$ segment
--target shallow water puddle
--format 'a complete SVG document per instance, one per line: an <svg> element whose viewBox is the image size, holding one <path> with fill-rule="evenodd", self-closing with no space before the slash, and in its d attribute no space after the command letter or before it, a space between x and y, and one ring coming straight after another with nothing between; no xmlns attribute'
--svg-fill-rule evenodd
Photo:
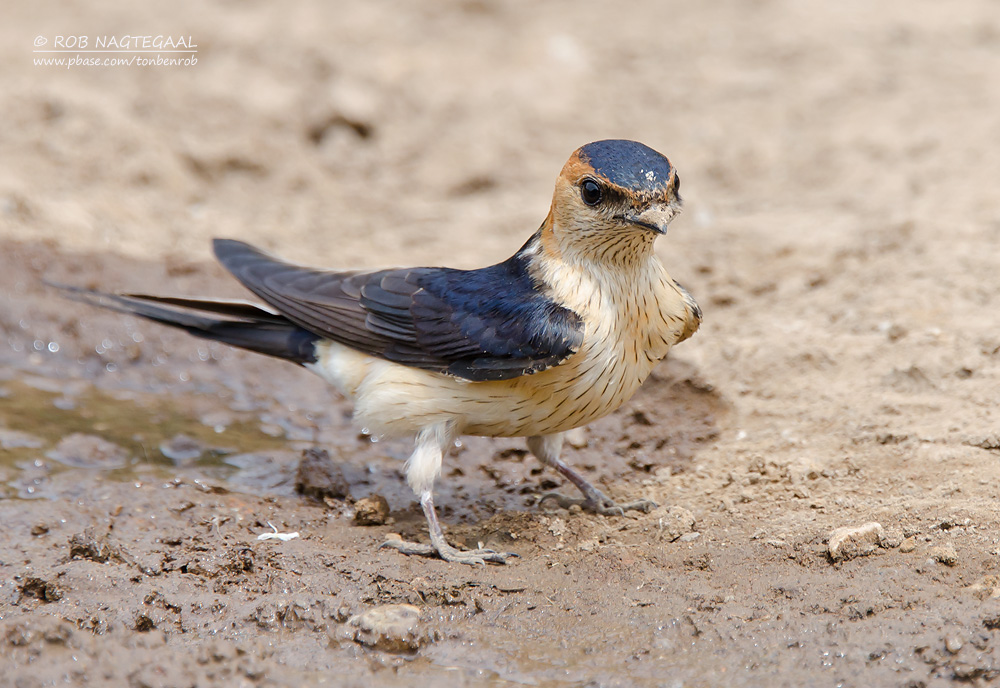
<svg viewBox="0 0 1000 688"><path fill-rule="evenodd" d="M181 468L195 467L214 477L222 478L247 468L247 458L232 462L232 457L289 448L285 440L262 427L259 419L248 413L247 418L228 413L224 423L193 413L193 399L128 391L109 394L82 380L67 381L33 376L5 381L0 389L0 498L56 496L39 488L38 480L73 470L85 470L113 480L131 481L155 468L167 478ZM243 487L255 487L252 480Z"/></svg>

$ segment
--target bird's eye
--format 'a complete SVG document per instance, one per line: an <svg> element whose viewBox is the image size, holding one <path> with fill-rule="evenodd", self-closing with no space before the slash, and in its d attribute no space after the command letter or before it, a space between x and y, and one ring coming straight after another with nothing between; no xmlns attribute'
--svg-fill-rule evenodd
<svg viewBox="0 0 1000 688"><path fill-rule="evenodd" d="M601 202L603 195L600 185L592 179L585 179L581 185L581 196L584 203L590 206L596 206Z"/></svg>

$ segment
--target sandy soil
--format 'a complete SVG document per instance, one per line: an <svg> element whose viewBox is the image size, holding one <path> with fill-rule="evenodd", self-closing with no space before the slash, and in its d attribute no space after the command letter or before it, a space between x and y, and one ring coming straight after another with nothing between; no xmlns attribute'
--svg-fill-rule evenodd
<svg viewBox="0 0 1000 688"><path fill-rule="evenodd" d="M922 686L991 684L1000 674L1000 600L998 243L1000 239L1000 17L993 2L637 2L624 11L605 3L464 2L410 3L21 3L6 9L0 32L4 125L0 130L0 464L0 653L6 685L259 685ZM473 569L376 549L390 533L426 538L420 514L400 475L406 444L371 442L350 425L348 406L304 371L61 300L41 279L156 293L243 295L208 257L210 236L240 237L295 260L338 267L407 264L483 265L510 255L545 217L555 174L575 147L607 136L638 139L667 154L680 171L687 209L658 248L670 271L702 302L706 321L622 410L587 429L587 445L566 456L614 496L652 498L665 506L648 515L608 518L545 508L536 497L561 485L513 440L466 439L449 459L437 498L451 539L471 545L482 541L522 555L510 565ZM190 35L199 48L194 67L62 67L33 65L36 36ZM353 515L373 494L386 498L391 512L383 525L357 526ZM332 461L298 471L303 449L328 450ZM387 605L407 605L393 629L372 621ZM296 493L301 483L332 486L318 497ZM297 540L259 540L271 525ZM833 531L879 523L852 537Z"/></svg>

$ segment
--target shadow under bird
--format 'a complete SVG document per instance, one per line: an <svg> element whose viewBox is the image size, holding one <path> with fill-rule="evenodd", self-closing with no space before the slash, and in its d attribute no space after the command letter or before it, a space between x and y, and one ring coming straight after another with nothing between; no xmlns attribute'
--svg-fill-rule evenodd
<svg viewBox="0 0 1000 688"><path fill-rule="evenodd" d="M390 540L383 545L407 554L435 555L461 564L503 563L514 554L485 549L461 550L447 543L436 515L431 491L448 447L460 434L499 437L524 436L531 451L582 491L581 507L604 515L651 508L649 500L617 504L559 458L565 432L610 414L630 398L672 346L690 337L698 328L702 313L690 294L669 276L652 247L681 207L678 176L668 159L640 142L607 139L585 145L573 153L557 178L551 209L539 228L512 257L495 265L473 270L425 267L368 272L313 269L284 262L239 241L215 239L215 256L233 276L265 303L107 293L63 287L74 298L186 330L193 335L295 362L322 376L353 402L356 422L383 436L415 435L415 448L406 465L406 479L418 497L429 526L430 544ZM563 505L575 501L557 495Z"/></svg>

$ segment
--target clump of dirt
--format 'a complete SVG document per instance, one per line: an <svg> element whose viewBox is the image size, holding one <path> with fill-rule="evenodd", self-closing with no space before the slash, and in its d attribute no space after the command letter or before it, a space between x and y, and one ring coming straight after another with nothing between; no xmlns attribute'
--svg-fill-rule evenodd
<svg viewBox="0 0 1000 688"><path fill-rule="evenodd" d="M375 525L382 525L386 524L389 518L390 508L386 499L382 495L371 495L360 500L355 505L355 513L354 522L358 525L366 526Z"/></svg>
<svg viewBox="0 0 1000 688"><path fill-rule="evenodd" d="M344 476L341 466L332 460L329 453L325 450L314 448L309 448L304 451L297 470L295 487L297 492L321 501L329 499L336 500L350 499L350 486Z"/></svg>

